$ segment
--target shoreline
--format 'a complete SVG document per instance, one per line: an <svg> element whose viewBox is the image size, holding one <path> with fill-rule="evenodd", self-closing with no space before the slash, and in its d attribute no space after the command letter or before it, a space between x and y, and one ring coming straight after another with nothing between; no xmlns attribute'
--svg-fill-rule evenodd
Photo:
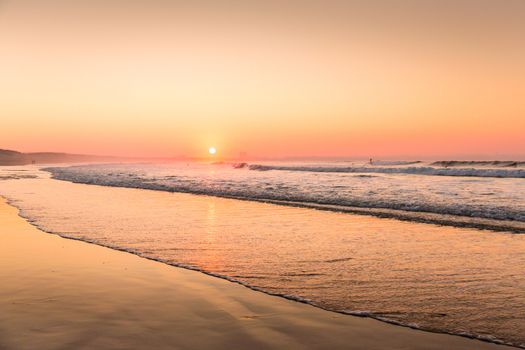
<svg viewBox="0 0 525 350"><path fill-rule="evenodd" d="M372 318L347 315L324 310L306 303L273 296L225 279L156 261L84 241L43 232L18 215L18 210L0 196L0 220L6 223L0 234L1 274L6 283L0 303L6 311L0 318L1 349L28 349L39 343L42 349L79 341L74 333L94 333L98 336L75 348L95 346L101 348L138 348L152 345L150 337L159 338L157 348L180 346L184 348L227 347L228 343L234 341L252 348L294 348L331 349L335 348L356 349L442 349L505 349L510 347L467 337L429 332L389 324ZM100 329L99 325L93 329L74 324L87 319L98 318L105 313L113 315L111 325L100 319L107 326ZM59 298L35 280L49 279L70 292ZM22 326L39 320L39 311L27 305L36 303L45 309L45 315L35 329ZM37 251L41 264L26 262L24 252L28 249ZM126 347L124 338L128 331L124 324L137 330L134 342ZM178 311L166 313L163 320L156 320L153 327L149 324L151 315L167 310ZM146 300L135 296L153 291L156 298ZM198 343L191 342L172 331L180 330ZM49 323L58 324L61 332L50 332ZM80 270L63 263L78 264L82 262ZM97 283L100 279L108 277L109 284ZM86 294L95 293L97 298L85 298ZM167 290L177 290L176 299ZM16 339L25 339L25 344L16 343ZM82 312L67 312L82 307ZM75 282L79 282L89 288L81 288ZM46 343L42 335L54 341ZM208 323L210 314L217 318ZM26 296L20 304L19 294ZM59 302L59 309L50 305ZM204 311L201 303L209 304ZM14 317L17 326L11 326ZM70 321L62 323L64 316ZM105 256L101 265L100 256ZM62 262L57 266L54 261Z"/></svg>
<svg viewBox="0 0 525 350"><path fill-rule="evenodd" d="M106 245L99 242L87 239L77 238L46 230L34 223L27 217L23 215L21 210L19 209L6 198L0 196L0 202L3 200L7 205L17 210L17 215L39 231L65 239L94 245L111 250L133 255L137 257L172 267L201 273L207 276L220 279L239 285L257 293L262 293L269 296L280 298L294 302L303 304L332 313L352 317L371 319L393 326L406 328L421 332L440 334L469 339L486 343L520 349L524 347L506 343L497 339L492 339L480 337L468 333L460 334L436 330L421 328L410 324L406 324L385 318L375 317L371 314L366 312L339 311L329 309L305 299L292 295L275 293L258 288L239 280L223 275L204 270L196 267L180 263L169 262L164 260L145 256L132 250L121 248L116 246ZM97 187L102 185L93 185ZM240 197L239 200L245 200ZM225 198L228 199L236 199L234 198Z"/></svg>

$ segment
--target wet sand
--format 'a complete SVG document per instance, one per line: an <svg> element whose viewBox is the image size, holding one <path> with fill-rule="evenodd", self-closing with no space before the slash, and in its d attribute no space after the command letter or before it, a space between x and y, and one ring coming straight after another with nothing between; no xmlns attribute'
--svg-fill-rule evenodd
<svg viewBox="0 0 525 350"><path fill-rule="evenodd" d="M242 286L197 272L173 267L126 253L45 233L35 228L17 215L17 210L1 199L0 205L0 349L199 349L229 349L234 348L265 349L500 349L511 348L460 337L419 331L387 324L371 319L348 316L322 310L311 306L256 292Z"/></svg>

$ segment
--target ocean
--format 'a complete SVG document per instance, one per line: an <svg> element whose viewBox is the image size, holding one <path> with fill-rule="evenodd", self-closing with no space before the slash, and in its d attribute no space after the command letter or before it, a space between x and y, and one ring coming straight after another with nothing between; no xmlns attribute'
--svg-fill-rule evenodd
<svg viewBox="0 0 525 350"><path fill-rule="evenodd" d="M242 284L253 289L311 304L332 311L375 318L383 321L426 330L455 334L525 347L525 224L525 164L521 162L431 162L402 161L356 162L274 162L230 163L181 162L162 164L108 164L47 167L42 170L37 166L9 167L0 170L0 194L21 210L20 214L45 231L126 251L169 264L197 270Z"/></svg>

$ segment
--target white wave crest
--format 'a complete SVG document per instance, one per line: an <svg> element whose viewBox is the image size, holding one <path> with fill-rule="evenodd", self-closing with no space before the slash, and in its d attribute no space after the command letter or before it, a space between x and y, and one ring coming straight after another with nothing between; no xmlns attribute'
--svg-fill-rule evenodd
<svg viewBox="0 0 525 350"><path fill-rule="evenodd" d="M483 177L510 178L525 178L525 169L504 169L482 168L440 168L428 166L412 167L373 167L369 166L345 167L321 166L284 166L272 165L252 164L248 167L250 170L265 171L275 170L278 171L323 172L332 173L372 173L395 174L409 174L418 175L441 176Z"/></svg>

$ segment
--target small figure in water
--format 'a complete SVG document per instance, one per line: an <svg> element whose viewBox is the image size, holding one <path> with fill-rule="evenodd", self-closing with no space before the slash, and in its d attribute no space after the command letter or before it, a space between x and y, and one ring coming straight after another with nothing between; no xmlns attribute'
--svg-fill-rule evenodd
<svg viewBox="0 0 525 350"><path fill-rule="evenodd" d="M371 157L369 160L369 164L372 165L373 164L373 160Z"/></svg>

